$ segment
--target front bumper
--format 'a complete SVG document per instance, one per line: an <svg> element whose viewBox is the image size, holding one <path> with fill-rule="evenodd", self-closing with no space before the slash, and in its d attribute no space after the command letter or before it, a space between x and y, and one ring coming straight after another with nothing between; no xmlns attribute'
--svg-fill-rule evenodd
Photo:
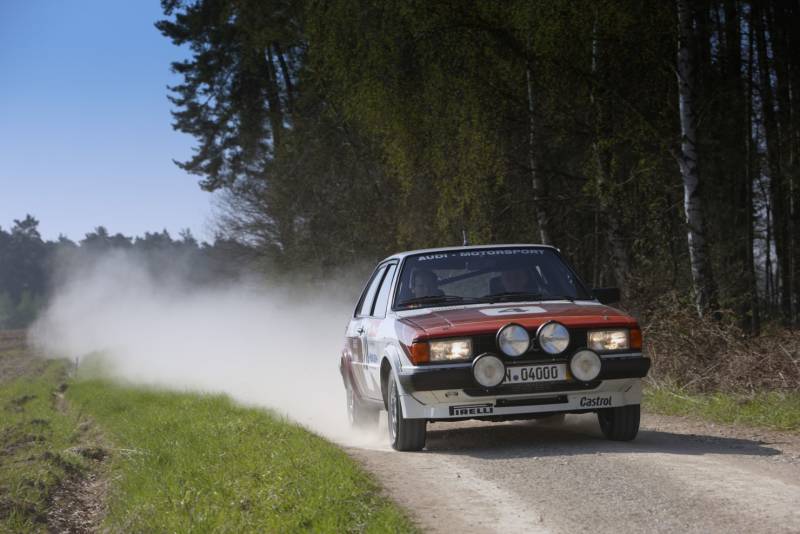
<svg viewBox="0 0 800 534"><path fill-rule="evenodd" d="M460 395L445 399L432 393L420 393L400 395L400 399L405 417L415 419L440 420L449 420L469 418L488 419L510 418L527 414L537 414L571 412L586 412L601 409L641 403L641 379L604 380L598 387L588 390L565 393L551 393L477 398L466 395L461 392L451 391Z"/></svg>
<svg viewBox="0 0 800 534"><path fill-rule="evenodd" d="M398 375L402 390L401 399L405 416L409 418L422 418L433 420L463 418L500 418L517 415L556 412L578 412L641 403L641 380L650 369L650 359L637 353L603 356L601 372L597 379L587 383L572 380L526 384L502 385L492 388L483 388L474 381L470 364L439 366L420 366L403 369Z"/></svg>

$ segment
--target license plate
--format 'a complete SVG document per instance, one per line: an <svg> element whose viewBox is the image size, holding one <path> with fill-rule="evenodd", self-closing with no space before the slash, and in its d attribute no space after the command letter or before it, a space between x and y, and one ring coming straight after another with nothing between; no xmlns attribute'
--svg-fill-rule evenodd
<svg viewBox="0 0 800 534"><path fill-rule="evenodd" d="M508 367L506 370L506 375L503 383L532 383L568 380L567 368L566 364L560 364L541 364L537 365Z"/></svg>

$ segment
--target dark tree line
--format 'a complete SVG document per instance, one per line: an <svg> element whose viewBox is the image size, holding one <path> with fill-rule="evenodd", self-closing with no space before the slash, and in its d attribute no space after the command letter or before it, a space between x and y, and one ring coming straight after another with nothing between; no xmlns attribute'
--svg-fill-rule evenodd
<svg viewBox="0 0 800 534"><path fill-rule="evenodd" d="M179 239L173 239L167 231L148 233L138 237L130 237L117 233L112 235L105 227L99 226L77 243L63 236L55 241L43 240L38 229L39 220L28 214L23 220L16 220L8 232L0 228L0 328L21 328L29 325L47 301L56 285L68 274L87 269L110 252L125 251L128 259L137 261L157 278L168 276L179 277L186 285L197 286L237 278L252 255L248 248L234 241L219 238L213 244L199 243L188 230L181 231Z"/></svg>
<svg viewBox="0 0 800 534"><path fill-rule="evenodd" d="M196 153L180 166L200 176L203 189L226 192L228 228L282 268L340 265L406 248L459 244L464 230L472 243L545 241L559 246L593 285L620 284L631 303L643 303L672 290L693 295L700 315L721 308L736 310L746 328L757 333L764 318L797 325L800 302L800 7L799 1L677 0L670 2L542 0L492 1L324 0L161 0L167 18L156 25L167 38L191 48L191 57L172 66L184 81L172 89L176 128L197 138Z"/></svg>

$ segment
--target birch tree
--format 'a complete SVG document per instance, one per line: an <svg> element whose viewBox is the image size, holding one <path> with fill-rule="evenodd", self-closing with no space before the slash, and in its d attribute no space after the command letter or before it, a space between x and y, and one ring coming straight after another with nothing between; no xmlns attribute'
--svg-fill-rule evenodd
<svg viewBox="0 0 800 534"><path fill-rule="evenodd" d="M551 244L548 219L544 199L544 185L537 168L537 162L535 152L536 127L535 123L534 106L534 98L532 82L532 73L530 61L526 64L526 83L528 111L528 161L530 169L531 182L534 198L534 206L537 222L540 242L543 244Z"/></svg>
<svg viewBox="0 0 800 534"><path fill-rule="evenodd" d="M694 96L696 81L696 68L693 50L693 16L688 0L677 0L678 32L677 70L681 135L680 152L676 155L683 181L684 197L684 208L688 245L695 302L698 314L702 316L716 308L716 290L710 266L706 237L698 168L697 135L697 118L694 103Z"/></svg>

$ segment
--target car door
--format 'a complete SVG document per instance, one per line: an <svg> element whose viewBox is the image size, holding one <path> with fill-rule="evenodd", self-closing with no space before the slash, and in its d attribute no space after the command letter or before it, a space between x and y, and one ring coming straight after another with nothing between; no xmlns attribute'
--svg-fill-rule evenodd
<svg viewBox="0 0 800 534"><path fill-rule="evenodd" d="M352 356L351 365L352 378L355 383L354 386L361 395L370 397L374 396L370 392L371 386L366 365L368 356L367 337L367 329L370 325L368 321L373 307L376 295L386 269L386 265L380 265L374 272L364 290L355 311L354 316L349 325L347 334L348 342Z"/></svg>
<svg viewBox="0 0 800 534"><path fill-rule="evenodd" d="M386 263L386 270L376 295L374 303L369 317L364 320L365 328L366 368L369 385L367 391L369 396L378 400L382 399L380 384L380 366L385 346L395 329L386 324L387 309L397 268L397 262Z"/></svg>

